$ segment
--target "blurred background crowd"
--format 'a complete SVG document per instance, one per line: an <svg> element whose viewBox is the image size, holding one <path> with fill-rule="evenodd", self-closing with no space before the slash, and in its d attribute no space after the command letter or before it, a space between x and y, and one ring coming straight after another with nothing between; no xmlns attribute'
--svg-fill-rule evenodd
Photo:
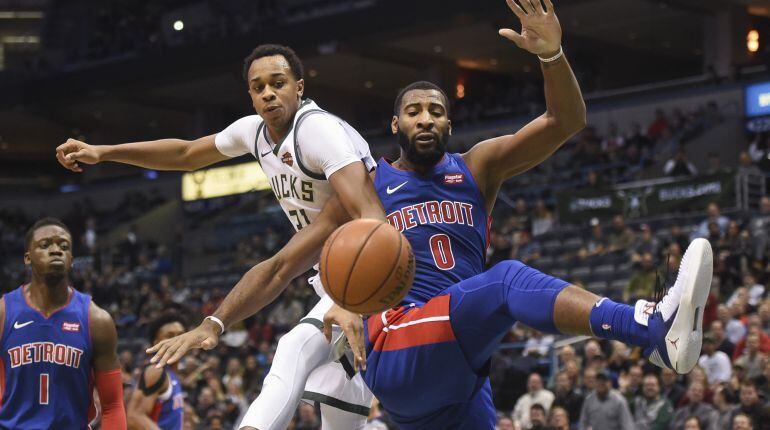
<svg viewBox="0 0 770 430"><path fill-rule="evenodd" d="M497 37L496 28L510 24L504 2L344 0L112 1L0 0L0 243L0 285L6 293L25 282L23 234L37 218L49 214L65 220L76 242L72 282L112 314L117 326L126 400L146 362L147 324L166 311L177 312L191 328L214 309L247 269L271 256L287 241L293 231L269 189L215 197L183 197L182 175L114 165L94 165L79 176L58 167L53 150L69 136L99 145L167 137L193 138L217 132L252 110L239 74L242 58L261 42L290 44L305 62L307 95L357 128L367 138L375 156L395 157L399 151L388 131L393 99L399 88L416 79L434 80L450 94L454 129L449 148L460 153L484 138L512 132L545 109L538 62ZM704 344L699 366L685 378L650 366L638 351L616 343L545 335L519 325L512 327L489 364L499 429L770 429L770 111L761 94L770 94L770 10L763 1L585 0L557 3L567 53L587 100L589 126L540 166L505 183L494 211L487 265L513 258L615 300L648 299L675 279L681 257L691 238L707 237L715 253L714 281L704 316ZM185 391L185 427L191 429L232 429L261 388L280 337L293 327L318 299L301 276L268 308L228 331L216 349L188 354L178 371ZM320 430L317 404L299 406L291 429ZM394 429L387 416L374 406L367 429ZM245 159L224 163L235 168Z"/></svg>

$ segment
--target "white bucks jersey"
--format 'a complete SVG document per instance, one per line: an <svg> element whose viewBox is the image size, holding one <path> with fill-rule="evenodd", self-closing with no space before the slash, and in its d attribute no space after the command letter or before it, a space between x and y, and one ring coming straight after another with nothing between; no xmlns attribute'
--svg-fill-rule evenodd
<svg viewBox="0 0 770 430"><path fill-rule="evenodd" d="M362 161L367 170L374 168L375 162L371 156L368 145L358 132L343 120L321 109L312 100L306 99L301 104L288 134L279 142L272 142L265 123L256 115L246 117L234 123L216 137L217 148L225 155L235 156L250 152L258 159L283 210L297 231L312 223L334 191L326 178L336 171L356 161Z"/></svg>

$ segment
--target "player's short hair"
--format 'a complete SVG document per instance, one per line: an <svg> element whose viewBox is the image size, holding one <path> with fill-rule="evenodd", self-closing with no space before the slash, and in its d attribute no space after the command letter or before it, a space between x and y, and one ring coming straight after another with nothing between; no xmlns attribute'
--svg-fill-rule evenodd
<svg viewBox="0 0 770 430"><path fill-rule="evenodd" d="M272 44L265 44L257 46L244 60L243 73L244 80L248 82L248 71L254 61L261 58L270 56L279 55L283 56L289 64L292 73L296 80L301 80L304 76L303 64L293 49L287 46Z"/></svg>
<svg viewBox="0 0 770 430"><path fill-rule="evenodd" d="M28 251L31 246L31 244L35 231L43 227L52 225L60 227L66 231L71 237L71 233L68 227L60 220L56 218L52 217L46 217L37 221L27 230L25 238L25 246Z"/></svg>
<svg viewBox="0 0 770 430"><path fill-rule="evenodd" d="M149 323L148 328L148 339L150 343L154 343L156 336L162 327L167 324L178 322L186 329L187 325L185 319L182 315L180 310L175 310L173 311L167 311L161 314Z"/></svg>
<svg viewBox="0 0 770 430"><path fill-rule="evenodd" d="M449 116L449 99L445 92L437 85L428 81L416 81L401 89L396 98L394 104L394 110L393 112L395 116L399 115L404 95L408 92L414 90L436 90L443 96L447 116Z"/></svg>

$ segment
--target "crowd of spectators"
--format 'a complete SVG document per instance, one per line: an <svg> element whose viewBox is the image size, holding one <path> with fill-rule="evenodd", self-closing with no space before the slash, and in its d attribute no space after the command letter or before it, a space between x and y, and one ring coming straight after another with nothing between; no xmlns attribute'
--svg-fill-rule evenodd
<svg viewBox="0 0 770 430"><path fill-rule="evenodd" d="M664 284L675 276L682 254L692 237L708 238L715 254L715 277L705 315L705 340L700 366L685 378L650 366L638 351L617 343L586 341L557 349L556 373L552 372L552 350L558 338L514 325L494 357L490 369L500 429L577 428L587 429L742 428L734 423L749 422L757 429L770 424L766 403L770 398L770 300L768 296L770 272L770 198L764 197L755 213L722 212L717 204L711 204L701 218L674 216L665 221L639 223L618 214L608 221L596 219L580 230L559 225L549 194L533 197L526 195L514 199L509 210L496 210L487 258L488 266L513 257L590 289L593 273L572 271L572 267L611 265L610 279L622 282L619 299L650 298L659 282ZM127 399L147 359L144 353L147 324L167 309L176 310L193 326L217 307L232 283L207 284L182 276L178 268L186 254L159 244L130 227L120 241L106 248L101 241L117 218L128 210L137 215L162 202L161 196L133 194L115 210L97 211L86 200L64 217L77 243L72 282L113 315L120 337L120 356ZM181 361L178 372L186 393L186 427L193 429L232 428L261 389L261 383L272 362L278 339L295 325L316 300L302 277L296 279L279 300L257 315L230 329L215 350L191 353ZM589 187L600 187L617 181L611 169L593 169L596 164L610 166L635 154L662 167L668 151L674 155L688 138L719 118L711 104L684 115L659 113L654 123L622 137L613 126L604 138L589 129L566 149L568 162L587 168L583 183ZM5 291L18 287L26 275L20 268L24 232L34 219L20 210L1 210L0 215L0 253ZM289 224L267 227L232 244L226 269L237 275L275 253L291 234ZM313 430L321 425L314 405L300 405L291 428ZM748 166L762 169L767 137L757 136L746 154ZM387 416L374 406L370 429L390 428ZM270 196L260 200L259 213L277 209ZM547 246L552 238L559 238L559 247ZM503 192L517 188L509 183ZM577 246L563 246L570 240Z"/></svg>

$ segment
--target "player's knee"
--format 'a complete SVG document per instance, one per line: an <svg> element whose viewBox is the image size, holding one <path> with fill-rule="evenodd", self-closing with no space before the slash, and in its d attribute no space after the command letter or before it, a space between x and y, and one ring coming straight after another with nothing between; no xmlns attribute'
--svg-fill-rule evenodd
<svg viewBox="0 0 770 430"><path fill-rule="evenodd" d="M323 337L322 331L317 327L308 323L300 323L279 339L278 347L286 347L290 345L301 345L305 344L314 337L320 336Z"/></svg>
<svg viewBox="0 0 770 430"><path fill-rule="evenodd" d="M518 272L527 266L520 261L516 260L505 260L500 262L491 268L488 273L495 277L493 278L504 280L508 280L515 276Z"/></svg>

